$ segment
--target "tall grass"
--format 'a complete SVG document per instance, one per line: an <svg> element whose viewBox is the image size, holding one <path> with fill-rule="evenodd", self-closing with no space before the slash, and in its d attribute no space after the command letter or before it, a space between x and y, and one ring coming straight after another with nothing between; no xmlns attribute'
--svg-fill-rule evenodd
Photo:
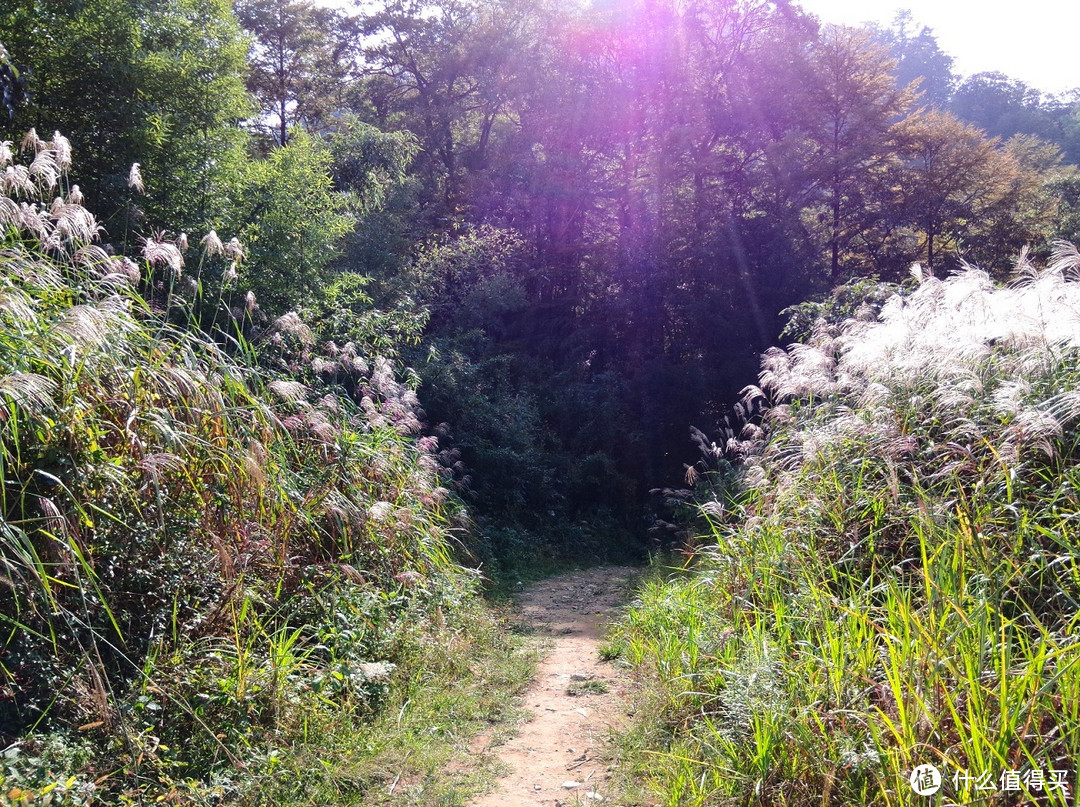
<svg viewBox="0 0 1080 807"><path fill-rule="evenodd" d="M1050 266L1041 271L1022 260L1015 283L999 289L975 268L944 280L922 275L913 294L888 301L877 320L818 326L808 343L765 354L760 388L748 393L769 396L768 437L743 467L745 489L738 512L708 508L712 540L689 573L646 588L619 632L618 645L630 660L651 672L659 695L639 730L662 749L645 765L664 803L673 805L744 804L1074 803L1080 747L1080 581L1079 496L1080 382L1080 260L1074 247L1060 243ZM919 799L907 783L912 768L931 763L943 772L943 788L930 799ZM1051 778L1067 780L1067 790L1047 786Z"/></svg>
<svg viewBox="0 0 1080 807"><path fill-rule="evenodd" d="M456 632L474 582L452 559L450 505L439 481L435 438L418 439L417 401L387 361L338 347L332 365L352 379L356 398L258 369L249 358L299 338L311 363L310 344L295 313L278 319L255 344L234 338L232 355L197 329L172 324L210 277L185 285L185 263L194 262L184 236L150 235L134 257L112 255L96 242L101 229L66 182L71 150L59 134L45 142L33 134L24 144L30 165L19 165L10 143L0 148L0 638L0 732L7 747L0 785L9 800L40 798L133 803L165 798L219 798L241 788L245 758L274 740L278 728L295 725L296 709L341 708L358 715L376 714L411 646ZM242 248L206 238L197 265L242 258ZM238 334L251 308L230 311Z"/></svg>

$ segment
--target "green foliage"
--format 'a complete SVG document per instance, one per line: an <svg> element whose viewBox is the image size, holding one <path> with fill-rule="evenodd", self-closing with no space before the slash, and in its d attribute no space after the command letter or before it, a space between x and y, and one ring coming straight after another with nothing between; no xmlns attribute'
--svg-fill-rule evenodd
<svg viewBox="0 0 1080 807"><path fill-rule="evenodd" d="M630 497L629 485L610 456L621 437L617 418L611 415L622 406L618 379L581 369L559 374L559 350L581 350L554 322L546 322L530 302L529 287L535 279L526 245L519 233L490 227L478 227L449 240L437 242L421 252L410 269L431 317L425 344L407 354L424 379L417 392L432 423L445 423L439 430L443 463L453 475L453 486L474 506L478 528L468 544L487 572L496 578L535 563L550 562L550 554L562 552L585 560L617 556L626 550L625 521L619 510Z"/></svg>
<svg viewBox="0 0 1080 807"><path fill-rule="evenodd" d="M0 135L20 135L31 123L43 131L63 130L70 138L78 163L73 179L94 202L94 212L105 218L113 236L121 238L133 228L204 231L219 221L229 205L229 192L244 155L244 136L235 125L251 112L243 85L245 45L227 0L172 0L162 3L95 0L84 3L38 3L20 0L0 11L0 39L26 63L30 100L8 125L0 127ZM147 178L147 196L134 200L126 183L132 163L140 163Z"/></svg>
<svg viewBox="0 0 1080 807"><path fill-rule="evenodd" d="M25 203L0 195L0 562L4 570L0 599L0 721L16 742L0 775L9 799L135 803L183 797L197 801L232 798L266 785L253 759L284 756L290 742L309 742L305 720L358 724L378 717L401 692L411 693L414 671L463 628L494 630L471 602L476 579L454 563L449 534L452 506L438 480L433 441L415 443L416 401L386 360L349 357L351 372L364 379L361 403L241 364L198 331L175 328L137 293L136 285L182 278L184 244L148 237L139 262L107 254L93 242L100 227L70 195L49 206L35 200L63 179L67 142L33 140L33 170L15 164L8 175L27 178L19 193ZM456 656L431 688L470 677ZM277 321L274 333L306 340L294 313Z"/></svg>
<svg viewBox="0 0 1080 807"><path fill-rule="evenodd" d="M788 317L787 323L780 335L780 340L802 342L810 338L820 319L827 323L837 325L850 318L871 319L876 317L885 303L896 294L901 292L901 287L894 283L880 282L872 278L857 278L833 289L825 300L808 300L785 309L780 315Z"/></svg>
<svg viewBox="0 0 1080 807"><path fill-rule="evenodd" d="M1080 134L1075 121L1076 98L1048 94L999 72L981 72L968 77L956 88L948 107L959 117L1004 140L1020 135L1034 136L1056 144L1073 164L1080 162Z"/></svg>
<svg viewBox="0 0 1080 807"><path fill-rule="evenodd" d="M885 30L874 28L875 36L890 48L890 52L896 62L895 76L899 85L907 86L916 81L921 100L939 109L946 108L953 94L958 79L953 70L954 57L943 52L932 28L916 23L910 10L899 10L895 16L891 27Z"/></svg>
<svg viewBox="0 0 1080 807"><path fill-rule="evenodd" d="M339 105L349 77L356 68L352 58L356 55L347 18L337 10L318 6L309 0L239 0L235 4L237 16L244 28L252 36L246 87L261 105L256 126L266 133L273 144L279 147L286 145L290 138L289 131L293 126L300 126L312 133L321 131L329 125L329 118Z"/></svg>
<svg viewBox="0 0 1080 807"><path fill-rule="evenodd" d="M1014 797L1067 805L1073 796L1026 785L1027 770L1068 770L1080 749L1080 713L1072 705L1080 688L1080 646L1075 639L1080 603L1080 547L1076 535L1079 432L1076 249L1060 243L1049 270L1025 266L1018 284L994 289L985 273L972 270L943 282L924 275L913 294L888 300L878 318L819 325L809 342L765 355L762 385L775 402L764 418L773 433L742 471L749 493L742 510L711 520L713 544L700 552L691 574L646 584L609 650L646 669L656 689L637 729L660 752L640 764L665 804L766 803L910 804L909 771L929 762L942 769L944 800L1009 804ZM973 776L1019 771L1021 793L976 793Z"/></svg>
<svg viewBox="0 0 1080 807"><path fill-rule="evenodd" d="M327 136L327 144L333 156L333 176L337 190L353 193L359 214L371 213L383 206L389 194L405 180L410 162L415 158L418 148L416 140L409 132L384 132L347 114L336 121L334 131Z"/></svg>
<svg viewBox="0 0 1080 807"><path fill-rule="evenodd" d="M403 346L417 344L428 318L427 312L419 307L408 297L398 299L393 309L386 311L376 309L366 290L372 279L353 273L345 272L336 275L315 302L303 309L303 319L311 325L316 336L322 339L354 343L361 354L397 357Z"/></svg>
<svg viewBox="0 0 1080 807"><path fill-rule="evenodd" d="M25 97L18 69L11 63L8 52L1 42L0 44L0 107L7 111L9 118L14 117L16 105Z"/></svg>
<svg viewBox="0 0 1080 807"><path fill-rule="evenodd" d="M274 311L289 311L316 295L329 279L329 268L338 248L339 241L352 225L346 196L334 190L331 174L332 155L324 143L298 130L286 147L276 149L263 159L249 162L233 192L235 201L229 217L233 231L239 234L248 251L250 273L241 277L243 285L253 290L262 306Z"/></svg>

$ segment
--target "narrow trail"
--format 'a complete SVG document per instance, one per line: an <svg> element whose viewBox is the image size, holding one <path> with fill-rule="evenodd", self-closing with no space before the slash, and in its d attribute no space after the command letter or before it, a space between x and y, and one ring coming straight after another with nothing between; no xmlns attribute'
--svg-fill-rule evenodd
<svg viewBox="0 0 1080 807"><path fill-rule="evenodd" d="M615 803L611 779L610 730L626 723L631 680L623 668L601 660L596 649L633 569L609 567L561 575L539 583L521 595L522 620L539 633L548 635L550 647L523 699L523 707L532 713L530 721L522 725L519 734L502 746L489 748L485 737L474 740L474 754L495 753L512 771L499 781L494 791L470 802L469 807L567 807Z"/></svg>

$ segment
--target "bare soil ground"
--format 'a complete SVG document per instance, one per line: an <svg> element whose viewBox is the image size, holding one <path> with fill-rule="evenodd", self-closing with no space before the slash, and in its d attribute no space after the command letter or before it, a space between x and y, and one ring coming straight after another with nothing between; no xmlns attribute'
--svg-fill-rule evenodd
<svg viewBox="0 0 1080 807"><path fill-rule="evenodd" d="M549 650L523 700L523 707L532 714L517 736L500 747L488 748L484 736L474 739L474 754L496 753L512 772L498 781L495 791L471 801L470 807L567 807L617 802L610 771L612 760L610 733L627 722L632 680L623 667L601 660L596 649L634 570L626 568L608 567L564 574L538 583L521 596L522 618L532 629L548 636Z"/></svg>

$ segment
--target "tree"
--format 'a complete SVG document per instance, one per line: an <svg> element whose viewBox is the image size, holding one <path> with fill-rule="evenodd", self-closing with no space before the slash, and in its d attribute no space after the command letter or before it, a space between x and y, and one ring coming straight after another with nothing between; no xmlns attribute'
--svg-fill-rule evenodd
<svg viewBox="0 0 1080 807"><path fill-rule="evenodd" d="M260 108L256 126L266 131L278 147L288 143L290 126L299 125L313 132L323 131L329 123L328 116L341 105L348 80L355 70L356 46L350 19L335 10L317 6L310 0L237 0L236 11L240 23L253 37L249 57L250 69L246 86L258 101Z"/></svg>
<svg viewBox="0 0 1080 807"><path fill-rule="evenodd" d="M998 141L987 139L980 130L959 120L949 113L930 110L909 117L897 129L904 156L898 184L902 188L907 215L921 233L926 266L936 268L942 248L955 245L982 220L1000 213L1001 209L1009 204L1014 186L1021 181L1021 171L1016 159L998 148Z"/></svg>
<svg viewBox="0 0 1080 807"><path fill-rule="evenodd" d="M898 11L891 27L886 29L871 27L876 39L890 48L890 53L896 63L894 73L898 84L905 87L917 81L923 102L939 109L947 108L957 81L953 68L953 57L942 51L931 28L916 24L910 10Z"/></svg>
<svg viewBox="0 0 1080 807"><path fill-rule="evenodd" d="M205 229L221 216L227 201L226 188L244 155L244 137L236 124L250 113L243 84L245 45L227 0L60 0L48 3L14 0L0 11L0 38L28 63L30 100L7 125L0 126L0 135L16 139L32 125L45 134L59 129L70 139L76 157L72 180L80 185L116 238L121 236L132 219L144 228ZM127 181L131 164L141 163L147 189L134 211Z"/></svg>
<svg viewBox="0 0 1080 807"><path fill-rule="evenodd" d="M826 208L829 278L834 284L843 280L842 269L850 276L855 267L844 267L845 262L858 259L858 242L888 214L889 167L895 159L894 124L908 111L913 99L913 90L896 86L892 73L895 64L884 47L874 43L872 33L864 29L826 25L811 52L811 75L806 84L806 102L810 119L806 132L807 152L800 155L797 170L804 172L808 190Z"/></svg>
<svg viewBox="0 0 1080 807"><path fill-rule="evenodd" d="M989 134L1006 140L1016 135L1031 135L1057 144L1071 163L1080 163L1080 118L1078 114L1077 94L1058 96L1047 94L998 72L984 72L969 77L957 88L949 108L958 117L983 129Z"/></svg>
<svg viewBox="0 0 1080 807"><path fill-rule="evenodd" d="M296 130L286 146L273 150L265 159L251 161L234 190L235 197L229 231L237 233L248 254L245 266L249 271L240 278L241 285L253 290L262 306L276 312L288 311L318 295L328 279L328 269L340 246L340 240L353 226L346 195L335 191L331 174L332 154L324 143L301 130Z"/></svg>
<svg viewBox="0 0 1080 807"><path fill-rule="evenodd" d="M1076 167L1063 165L1061 151L1057 145L1030 135L1016 135L1001 145L1003 157L1015 163L1015 170L1008 172L1009 183L1003 198L970 227L962 245L965 259L987 270L998 270L1004 274L1014 269L1016 257L1025 246L1042 258L1049 257L1053 241L1072 234L1058 229L1064 217L1068 215L1068 193L1077 175Z"/></svg>
<svg viewBox="0 0 1080 807"><path fill-rule="evenodd" d="M433 7L421 0L389 0L362 20L361 31L373 43L364 51L369 68L363 96L381 127L408 127L423 145L416 167L425 184L431 222L452 222L462 214L468 177L485 171L495 133L513 98L520 97L521 84L532 77L527 65L536 43L535 34L545 11L542 5L520 2L483 3L478 0L448 0Z"/></svg>

